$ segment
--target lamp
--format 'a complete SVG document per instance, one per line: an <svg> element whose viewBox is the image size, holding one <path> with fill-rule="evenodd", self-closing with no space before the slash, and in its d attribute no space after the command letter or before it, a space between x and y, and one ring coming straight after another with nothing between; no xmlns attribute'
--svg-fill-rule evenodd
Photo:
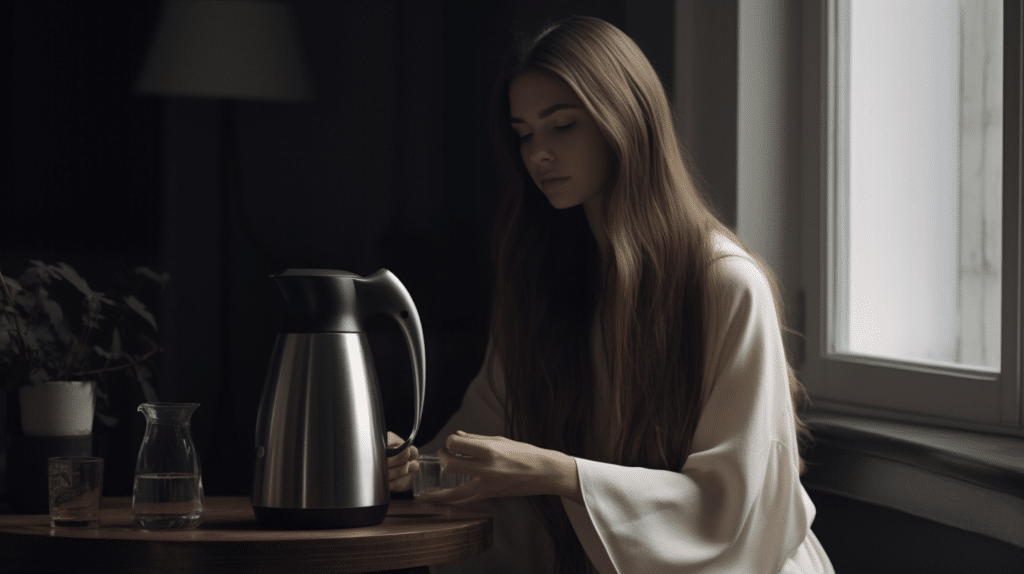
<svg viewBox="0 0 1024 574"><path fill-rule="evenodd" d="M159 23L136 87L137 92L147 94L280 101L298 101L312 99L312 92L298 45L294 22L289 6L277 2L250 0L171 0L164 5Z"/></svg>
<svg viewBox="0 0 1024 574"><path fill-rule="evenodd" d="M237 100L256 102L296 102L312 100L313 92L301 54L294 20L289 6L279 2L260 0L170 0L163 5L161 15L135 88L138 94L178 97L196 97L216 100L219 122L218 180L219 188L219 260L216 272L220 277L220 378L227 381L231 368L231 306L227 303L231 280L231 233L233 217L237 215L232 207L238 184L238 163L234 108ZM268 262L277 264L254 238L245 217L241 217L240 226L242 233ZM186 338L181 345L197 347L203 343Z"/></svg>
<svg viewBox="0 0 1024 574"><path fill-rule="evenodd" d="M313 93L301 53L293 17L289 6L280 2L267 0L170 0L164 3L157 27L135 89L138 94L195 97L221 100L220 116L221 120L219 167L222 225L222 273L226 273L228 265L233 189L237 175L237 153L234 100L273 102L296 102L312 100ZM254 238L246 220L241 218L242 232L268 261L273 260Z"/></svg>

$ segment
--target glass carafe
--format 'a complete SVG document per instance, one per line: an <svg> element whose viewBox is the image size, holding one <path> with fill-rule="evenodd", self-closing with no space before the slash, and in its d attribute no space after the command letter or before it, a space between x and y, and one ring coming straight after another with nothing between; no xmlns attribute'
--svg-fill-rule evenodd
<svg viewBox="0 0 1024 574"><path fill-rule="evenodd" d="M193 403L143 403L137 409L145 415L147 426L138 457L135 475L133 502L134 521L137 526L146 530L192 529L202 522L204 499L199 460L196 454L190 431L190 417L199 404Z"/></svg>

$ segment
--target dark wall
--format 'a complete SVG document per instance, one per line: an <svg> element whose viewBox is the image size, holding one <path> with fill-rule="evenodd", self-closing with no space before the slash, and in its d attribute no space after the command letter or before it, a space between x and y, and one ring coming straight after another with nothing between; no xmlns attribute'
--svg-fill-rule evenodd
<svg viewBox="0 0 1024 574"><path fill-rule="evenodd" d="M160 209L160 101L133 96L131 88L157 17L159 5L154 1L128 2L114 10L97 10L94 5L66 0L17 0L4 3L3 19L6 108L0 123L5 142L0 182L0 271L17 277L32 259L68 262L80 272L93 289L101 291L114 286L114 272L140 265L159 267L162 236ZM111 484L130 487L134 463L130 450L137 449L144 423L133 408L145 399L137 388L124 384L112 399L122 421L117 430L102 428L105 449L113 445L121 454L108 466ZM7 410L17 404L0 392L2 427L7 429ZM0 455L0 469L5 467L6 457Z"/></svg>
<svg viewBox="0 0 1024 574"><path fill-rule="evenodd" d="M691 171L707 194L714 209L725 224L735 228L738 218L737 181L738 40L739 14L737 1L676 0L679 48L674 68L678 73L675 83L679 116L678 131L690 161Z"/></svg>
<svg viewBox="0 0 1024 574"><path fill-rule="evenodd" d="M930 574L958 574L967 572L1008 573L1019 572L1024 560L1024 549L994 539L898 511L811 488L808 492L818 511L812 529L827 552L837 574L897 574L909 572L926 572Z"/></svg>
<svg viewBox="0 0 1024 574"><path fill-rule="evenodd" d="M123 263L150 262L160 243L157 188L158 178L157 102L136 98L130 89L157 14L156 2L134 2L115 12L91 10L77 2L15 0L5 3L4 25L7 106L2 121L6 141L0 200L0 264L30 257L96 260L96 252L105 252L105 259Z"/></svg>

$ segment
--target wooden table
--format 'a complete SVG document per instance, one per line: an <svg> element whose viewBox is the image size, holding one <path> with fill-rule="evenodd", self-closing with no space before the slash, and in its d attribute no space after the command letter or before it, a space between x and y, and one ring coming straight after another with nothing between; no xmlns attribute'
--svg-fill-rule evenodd
<svg viewBox="0 0 1024 574"><path fill-rule="evenodd" d="M413 500L393 500L384 523L377 526L341 530L287 531L266 529L256 522L248 497L206 497L203 523L195 530L155 532L143 531L134 526L130 497L106 497L101 504L101 527L93 529L50 528L48 515L0 515L0 570L6 572L279 572L352 573L454 563L479 554L491 546L492 520L489 514L466 508L432 504Z"/></svg>

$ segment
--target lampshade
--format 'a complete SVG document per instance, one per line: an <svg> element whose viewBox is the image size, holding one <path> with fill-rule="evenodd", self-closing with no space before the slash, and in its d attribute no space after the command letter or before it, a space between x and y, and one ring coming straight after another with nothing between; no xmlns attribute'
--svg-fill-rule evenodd
<svg viewBox="0 0 1024 574"><path fill-rule="evenodd" d="M300 51L294 22L289 6L278 2L250 0L172 0L164 4L161 17L136 87L137 93L280 101L309 100L312 96L312 91Z"/></svg>

